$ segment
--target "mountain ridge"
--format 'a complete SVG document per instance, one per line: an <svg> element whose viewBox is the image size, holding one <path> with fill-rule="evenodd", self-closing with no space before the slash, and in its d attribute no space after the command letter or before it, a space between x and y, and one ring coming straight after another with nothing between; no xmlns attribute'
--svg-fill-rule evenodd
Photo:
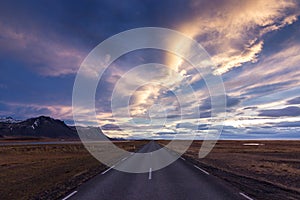
<svg viewBox="0 0 300 200"><path fill-rule="evenodd" d="M57 138L78 138L77 132L72 129L62 121L57 119L54 119L48 116L40 116L38 117L31 118L21 121L15 120L12 118L5 118L9 120L0 122L0 134L4 137L34 137Z"/></svg>
<svg viewBox="0 0 300 200"><path fill-rule="evenodd" d="M0 123L0 138L32 138L30 137L37 138L46 138L69 139L79 139L78 130L79 129L84 132L83 136L89 139L93 139L106 138L114 140L114 138L110 138L102 133L101 129L94 127L78 127L66 125L64 121L57 119L52 118L48 116L39 116L23 120L16 120L11 117L1 118Z"/></svg>

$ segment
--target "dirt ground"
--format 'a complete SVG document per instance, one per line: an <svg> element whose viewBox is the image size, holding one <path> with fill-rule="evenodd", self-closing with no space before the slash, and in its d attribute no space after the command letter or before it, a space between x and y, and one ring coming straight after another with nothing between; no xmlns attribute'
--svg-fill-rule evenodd
<svg viewBox="0 0 300 200"><path fill-rule="evenodd" d="M30 145L0 146L0 200L29 199L56 199L65 195L66 193L90 178L103 171L106 167L89 154L89 152L80 144L55 144L51 145ZM124 141L114 143L118 146L129 151L136 151L147 142L140 141L130 142L125 142Z"/></svg>

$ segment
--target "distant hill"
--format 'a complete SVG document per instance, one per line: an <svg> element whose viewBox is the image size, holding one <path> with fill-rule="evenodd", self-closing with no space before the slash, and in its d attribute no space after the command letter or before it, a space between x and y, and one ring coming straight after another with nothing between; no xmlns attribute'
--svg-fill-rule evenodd
<svg viewBox="0 0 300 200"><path fill-rule="evenodd" d="M113 140L124 140L121 138L110 138L103 134L101 130L97 127L80 127L70 126L66 125L63 121L46 116L38 116L40 117L31 118L23 121L14 119L10 117L0 118L0 138L47 138L70 139L80 139L76 130L80 130L81 134L81 139L96 140L102 140L106 138Z"/></svg>
<svg viewBox="0 0 300 200"><path fill-rule="evenodd" d="M43 116L39 116L41 117L32 118L22 121L17 121L10 118L8 120L0 122L0 134L5 137L35 137L56 138L74 138L78 137L77 132L73 129L66 125L63 121L51 118L52 117Z"/></svg>

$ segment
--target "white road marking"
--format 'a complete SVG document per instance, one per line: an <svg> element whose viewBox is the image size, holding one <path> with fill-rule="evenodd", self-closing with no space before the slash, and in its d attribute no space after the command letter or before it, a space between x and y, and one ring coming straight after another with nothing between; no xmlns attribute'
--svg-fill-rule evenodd
<svg viewBox="0 0 300 200"><path fill-rule="evenodd" d="M135 154L133 153L132 151L131 155Z"/></svg>
<svg viewBox="0 0 300 200"><path fill-rule="evenodd" d="M204 173L208 175L210 174L206 171L195 165L193 166L198 169Z"/></svg>
<svg viewBox="0 0 300 200"><path fill-rule="evenodd" d="M76 191L74 191L68 195L61 200L66 200L78 192Z"/></svg>
<svg viewBox="0 0 300 200"><path fill-rule="evenodd" d="M108 169L101 173L102 175L106 173L110 170L116 166L114 165L112 166Z"/></svg>
<svg viewBox="0 0 300 200"><path fill-rule="evenodd" d="M186 160L182 157L180 157L181 159L185 161Z"/></svg>
<svg viewBox="0 0 300 200"><path fill-rule="evenodd" d="M151 151L151 155L152 157L152 153Z"/></svg>
<svg viewBox="0 0 300 200"><path fill-rule="evenodd" d="M152 179L152 168L150 168L149 171L149 180Z"/></svg>
<svg viewBox="0 0 300 200"><path fill-rule="evenodd" d="M245 194L241 192L239 194L243 196L244 197L249 200L254 200Z"/></svg>
<svg viewBox="0 0 300 200"><path fill-rule="evenodd" d="M126 160L128 157L126 157L122 159L122 161Z"/></svg>

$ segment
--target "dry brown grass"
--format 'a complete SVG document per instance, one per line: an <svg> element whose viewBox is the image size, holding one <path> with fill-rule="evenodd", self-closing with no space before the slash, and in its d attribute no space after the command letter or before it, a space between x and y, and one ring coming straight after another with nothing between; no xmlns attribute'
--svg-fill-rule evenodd
<svg viewBox="0 0 300 200"><path fill-rule="evenodd" d="M80 144L57 144L53 145L37 145L15 146L1 146L0 149L0 200L9 199L56 199L88 179L94 176L106 168L103 164L100 163L88 153L86 149ZM135 151L147 142L144 141L134 142L118 142L115 144L129 151Z"/></svg>
<svg viewBox="0 0 300 200"><path fill-rule="evenodd" d="M229 182L238 188L256 199L300 199L300 141L219 141L209 155L202 159L198 159L198 153L202 143L202 141L194 141L189 149L184 156L189 160L197 164L211 172L213 174ZM265 145L253 146L245 146L244 143L259 143ZM168 141L162 142L160 142L166 144Z"/></svg>

